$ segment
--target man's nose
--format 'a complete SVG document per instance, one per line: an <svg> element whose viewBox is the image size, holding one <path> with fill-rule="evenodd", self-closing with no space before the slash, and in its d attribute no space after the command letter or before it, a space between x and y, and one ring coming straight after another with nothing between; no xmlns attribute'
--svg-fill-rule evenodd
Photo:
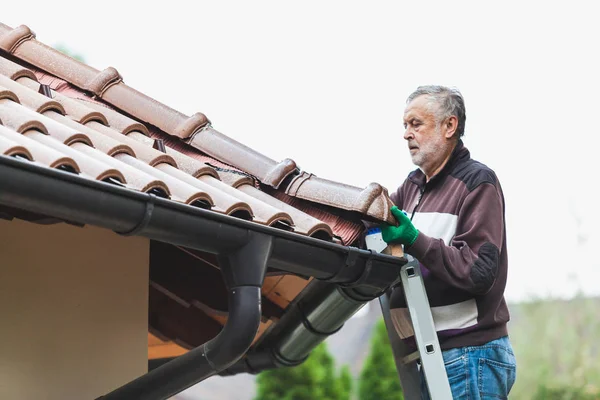
<svg viewBox="0 0 600 400"><path fill-rule="evenodd" d="M414 136L410 127L408 127L407 129L406 127L403 137L405 140L409 140L414 138Z"/></svg>

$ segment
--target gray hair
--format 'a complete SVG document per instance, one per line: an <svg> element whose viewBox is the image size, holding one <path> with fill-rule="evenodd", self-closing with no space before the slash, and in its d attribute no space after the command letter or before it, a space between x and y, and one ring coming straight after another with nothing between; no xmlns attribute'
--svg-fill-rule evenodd
<svg viewBox="0 0 600 400"><path fill-rule="evenodd" d="M422 95L428 95L431 101L436 103L438 107L435 113L436 117L436 121L439 125L446 117L454 116L458 119L457 133L461 138L464 134L466 119L466 111L463 96L457 88L450 88L438 85L428 85L426 86L420 86L407 98L407 104L416 98Z"/></svg>

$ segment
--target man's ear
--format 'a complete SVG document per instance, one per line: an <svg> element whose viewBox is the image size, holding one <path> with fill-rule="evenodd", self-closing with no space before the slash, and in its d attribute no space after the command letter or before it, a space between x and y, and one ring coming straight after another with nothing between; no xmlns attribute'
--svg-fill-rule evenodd
<svg viewBox="0 0 600 400"><path fill-rule="evenodd" d="M444 136L448 139L452 138L456 132L458 127L458 120L456 116L449 116L445 121L443 125L444 131Z"/></svg>

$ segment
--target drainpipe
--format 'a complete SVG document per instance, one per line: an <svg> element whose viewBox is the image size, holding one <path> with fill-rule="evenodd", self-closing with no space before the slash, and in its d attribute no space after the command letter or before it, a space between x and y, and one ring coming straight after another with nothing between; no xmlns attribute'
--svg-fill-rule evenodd
<svg viewBox="0 0 600 400"><path fill-rule="evenodd" d="M100 398L104 400L131 399L158 400L166 399L232 365L246 353L252 343L260 324L261 314L260 300L261 296L261 288L272 247L272 238L264 234L252 233L249 241L243 246L228 253L219 255L220 268L229 293L229 315L225 326L215 338L183 355L155 369Z"/></svg>
<svg viewBox="0 0 600 400"><path fill-rule="evenodd" d="M224 376L242 373L250 373L255 374L264 370L286 366L294 366L303 363L314 348L322 342L329 336L339 331L345 322L349 319L368 302L383 293L379 290L373 288L355 287L346 287L329 283L322 281L314 280L307 287L305 292L300 300L291 305L272 331L268 333L258 346L236 363L218 374Z"/></svg>

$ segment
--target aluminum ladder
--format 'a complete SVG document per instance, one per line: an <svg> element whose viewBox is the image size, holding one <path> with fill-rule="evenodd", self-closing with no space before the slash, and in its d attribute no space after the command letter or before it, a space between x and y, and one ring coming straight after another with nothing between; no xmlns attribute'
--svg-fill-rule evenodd
<svg viewBox="0 0 600 400"><path fill-rule="evenodd" d="M368 230L366 239L367 247L371 250L396 256L404 256L408 262L400 269L400 280L411 320L418 351L411 352L397 334L391 318L389 301L391 290L382 295L379 299L388 334L391 344L404 395L407 400L421 399L421 370L425 378L425 382L431 400L452 400L452 395L437 334L435 328L418 260L403 252L402 245L387 245L382 239L378 228Z"/></svg>

